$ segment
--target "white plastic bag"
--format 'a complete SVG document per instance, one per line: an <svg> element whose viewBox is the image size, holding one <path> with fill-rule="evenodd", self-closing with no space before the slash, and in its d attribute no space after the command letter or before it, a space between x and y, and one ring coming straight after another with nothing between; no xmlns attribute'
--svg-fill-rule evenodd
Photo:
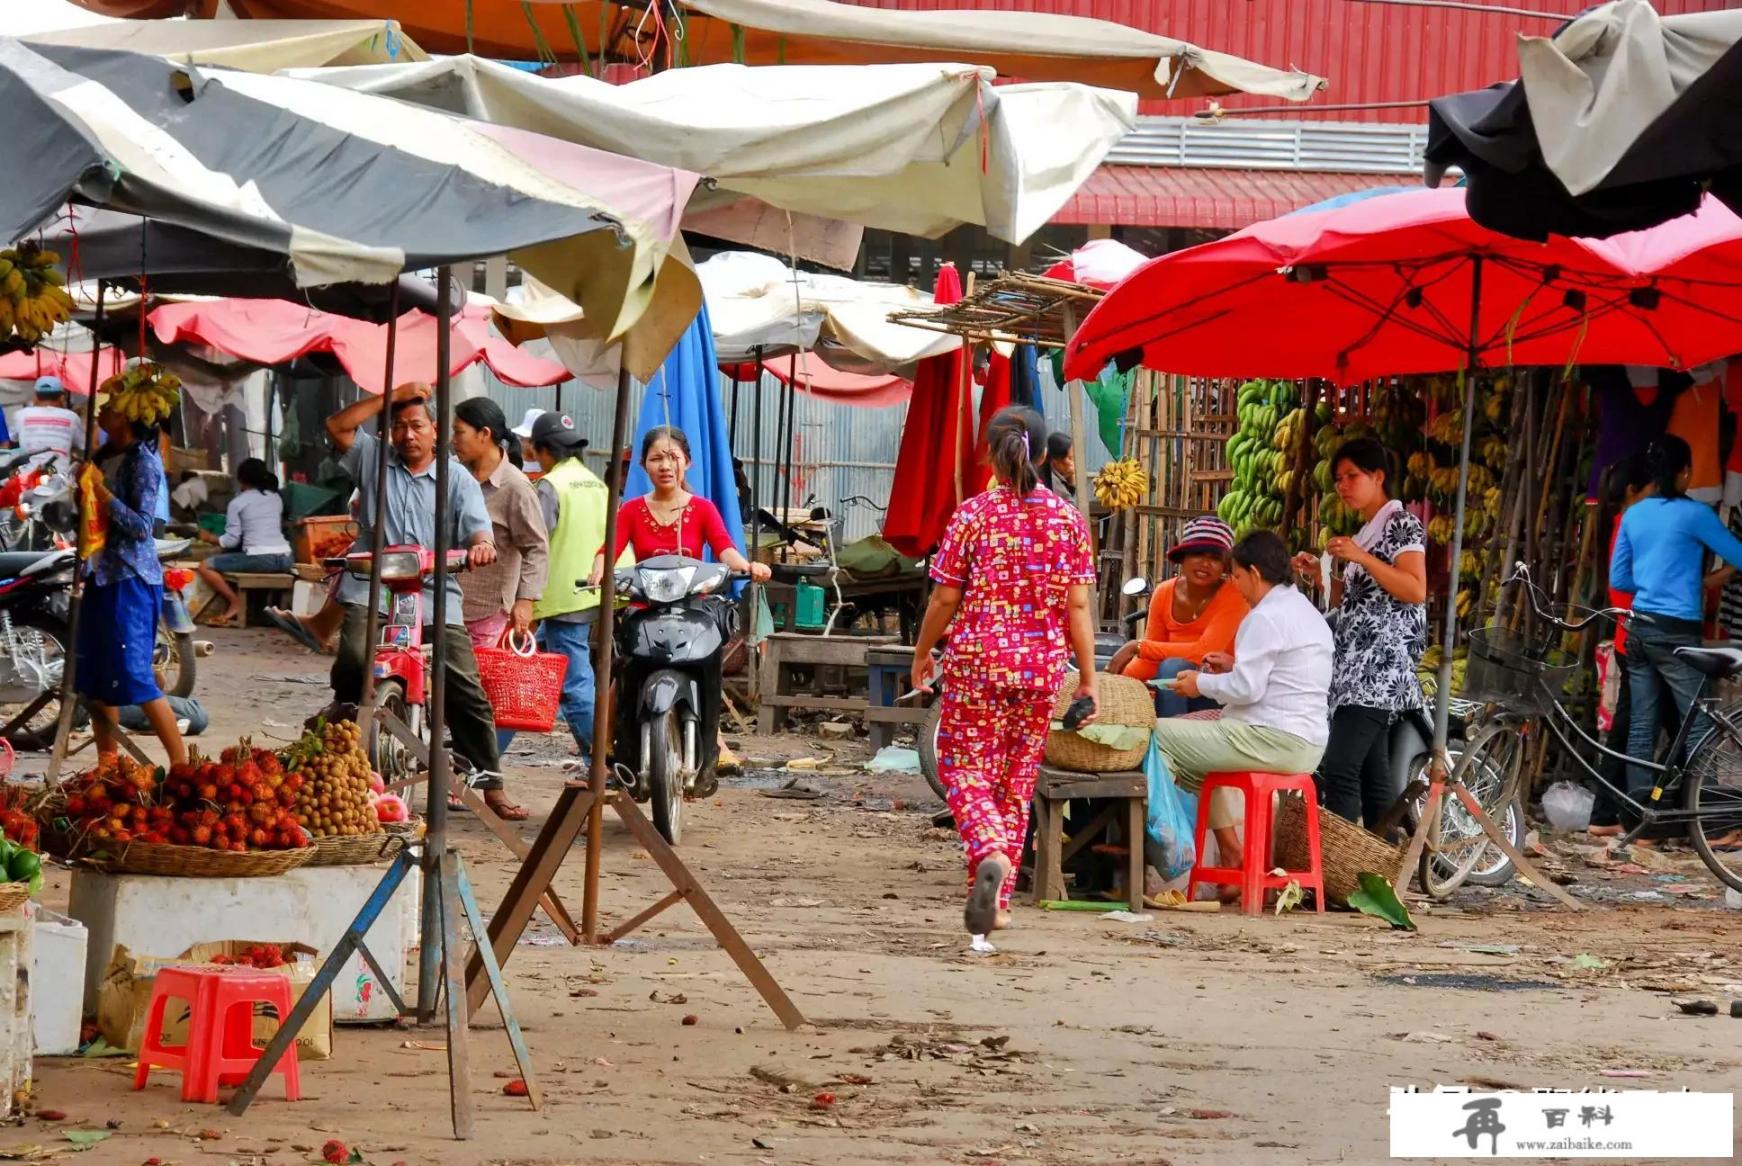
<svg viewBox="0 0 1742 1166"><path fill-rule="evenodd" d="M1585 830L1589 825L1595 798L1593 793L1584 787L1568 781L1554 783L1543 795L1542 802L1544 813L1552 829L1565 832Z"/></svg>

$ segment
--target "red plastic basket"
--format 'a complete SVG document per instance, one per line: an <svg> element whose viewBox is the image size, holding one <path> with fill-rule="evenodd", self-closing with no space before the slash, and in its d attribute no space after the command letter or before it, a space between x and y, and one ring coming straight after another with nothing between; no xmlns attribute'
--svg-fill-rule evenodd
<svg viewBox="0 0 1742 1166"><path fill-rule="evenodd" d="M568 664L566 655L535 651L529 636L525 652L512 647L512 636L504 638L506 646L476 649L475 654L482 685L493 706L495 723L497 728L548 733L554 727Z"/></svg>

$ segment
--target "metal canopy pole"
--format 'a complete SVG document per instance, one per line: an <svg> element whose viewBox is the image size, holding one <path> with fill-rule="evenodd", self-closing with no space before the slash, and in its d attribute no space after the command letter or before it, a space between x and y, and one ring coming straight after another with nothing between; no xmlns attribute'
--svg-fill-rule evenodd
<svg viewBox="0 0 1742 1166"><path fill-rule="evenodd" d="M614 655L616 583L614 550L617 537L619 513L626 474L620 472L610 475L603 547L605 566L601 576L598 645L595 661L595 691L606 696L596 701L591 764L588 787L592 797L588 810L581 928L585 943L596 941L599 899L598 889L603 842L602 827L606 790L607 759L612 743L613 698L611 685ZM631 380L626 366L620 363L611 442L612 456L626 442Z"/></svg>
<svg viewBox="0 0 1742 1166"><path fill-rule="evenodd" d="M82 530L91 517L83 511L85 491L79 489L81 537L74 541L74 583L71 591L68 624L68 644L64 645L59 712L53 749L45 781L51 787L57 785L65 760L77 699L75 693L77 643L81 619L84 567ZM92 335L91 376L85 411L85 437L84 466L92 466L96 445L96 402L99 380L99 365L105 309L105 282L98 279Z"/></svg>
<svg viewBox="0 0 1742 1166"><path fill-rule="evenodd" d="M377 449L373 507L369 517L371 536L377 553L372 554L367 595L364 653L372 653L379 640L380 628L379 612L382 584L381 533L384 528L391 403L395 387L395 364L399 295L399 283L395 279L390 285L390 312L386 335L384 376L376 431ZM388 731L376 720L369 716L362 735L370 750L371 764L379 764L378 734ZM374 667L365 667L359 714L360 721L372 705L375 686Z"/></svg>

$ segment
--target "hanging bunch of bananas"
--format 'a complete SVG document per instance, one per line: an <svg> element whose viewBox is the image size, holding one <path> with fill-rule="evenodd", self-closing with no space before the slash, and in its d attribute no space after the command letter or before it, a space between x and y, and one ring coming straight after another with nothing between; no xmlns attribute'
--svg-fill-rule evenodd
<svg viewBox="0 0 1742 1166"><path fill-rule="evenodd" d="M1427 649L1418 664L1417 675L1425 695L1431 698L1438 691L1438 672L1443 659L1443 647L1436 643ZM1451 687L1454 695L1464 690L1467 667L1467 649L1459 648L1454 653L1451 671Z"/></svg>
<svg viewBox="0 0 1742 1166"><path fill-rule="evenodd" d="M1124 458L1107 462L1093 479L1093 495L1102 505L1115 512L1130 509L1149 498L1150 480L1146 470L1135 458Z"/></svg>
<svg viewBox="0 0 1742 1166"><path fill-rule="evenodd" d="M1287 464L1306 416L1298 405L1298 388L1293 382L1253 380L1241 385L1236 397L1239 428L1226 444L1228 463L1233 472L1233 483L1217 508L1218 516L1233 527L1237 537L1255 529L1271 529L1281 524L1284 498L1292 481L1292 471Z"/></svg>
<svg viewBox="0 0 1742 1166"><path fill-rule="evenodd" d="M157 364L145 361L103 381L101 391L108 396L108 404L129 421L149 424L164 420L179 403L181 384L179 377Z"/></svg>
<svg viewBox="0 0 1742 1166"><path fill-rule="evenodd" d="M14 334L26 344L33 344L70 318L74 309L74 302L64 288L65 279L56 268L60 257L56 252L45 250L27 241L16 248L0 250L0 340Z"/></svg>

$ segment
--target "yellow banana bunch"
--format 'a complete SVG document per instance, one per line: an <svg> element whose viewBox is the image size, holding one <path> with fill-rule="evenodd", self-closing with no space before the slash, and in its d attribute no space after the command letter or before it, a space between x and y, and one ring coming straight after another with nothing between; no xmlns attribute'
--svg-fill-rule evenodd
<svg viewBox="0 0 1742 1166"><path fill-rule="evenodd" d="M106 380L100 388L109 396L109 405L129 421L150 424L169 416L179 402L181 382L177 376L158 365L147 363L138 365Z"/></svg>
<svg viewBox="0 0 1742 1166"><path fill-rule="evenodd" d="M1147 500L1150 485L1149 476L1140 463L1133 458L1111 460L1098 472L1093 481L1093 491L1098 502L1114 511L1127 510Z"/></svg>
<svg viewBox="0 0 1742 1166"><path fill-rule="evenodd" d="M1427 532L1431 541L1437 544L1449 544L1453 538L1454 528L1452 516L1442 514L1435 517L1428 523Z"/></svg>
<svg viewBox="0 0 1742 1166"><path fill-rule="evenodd" d="M59 255L27 242L16 249L0 250L0 314L0 339L13 334L28 344L34 343L73 315L74 302L64 289L65 278L55 268Z"/></svg>

